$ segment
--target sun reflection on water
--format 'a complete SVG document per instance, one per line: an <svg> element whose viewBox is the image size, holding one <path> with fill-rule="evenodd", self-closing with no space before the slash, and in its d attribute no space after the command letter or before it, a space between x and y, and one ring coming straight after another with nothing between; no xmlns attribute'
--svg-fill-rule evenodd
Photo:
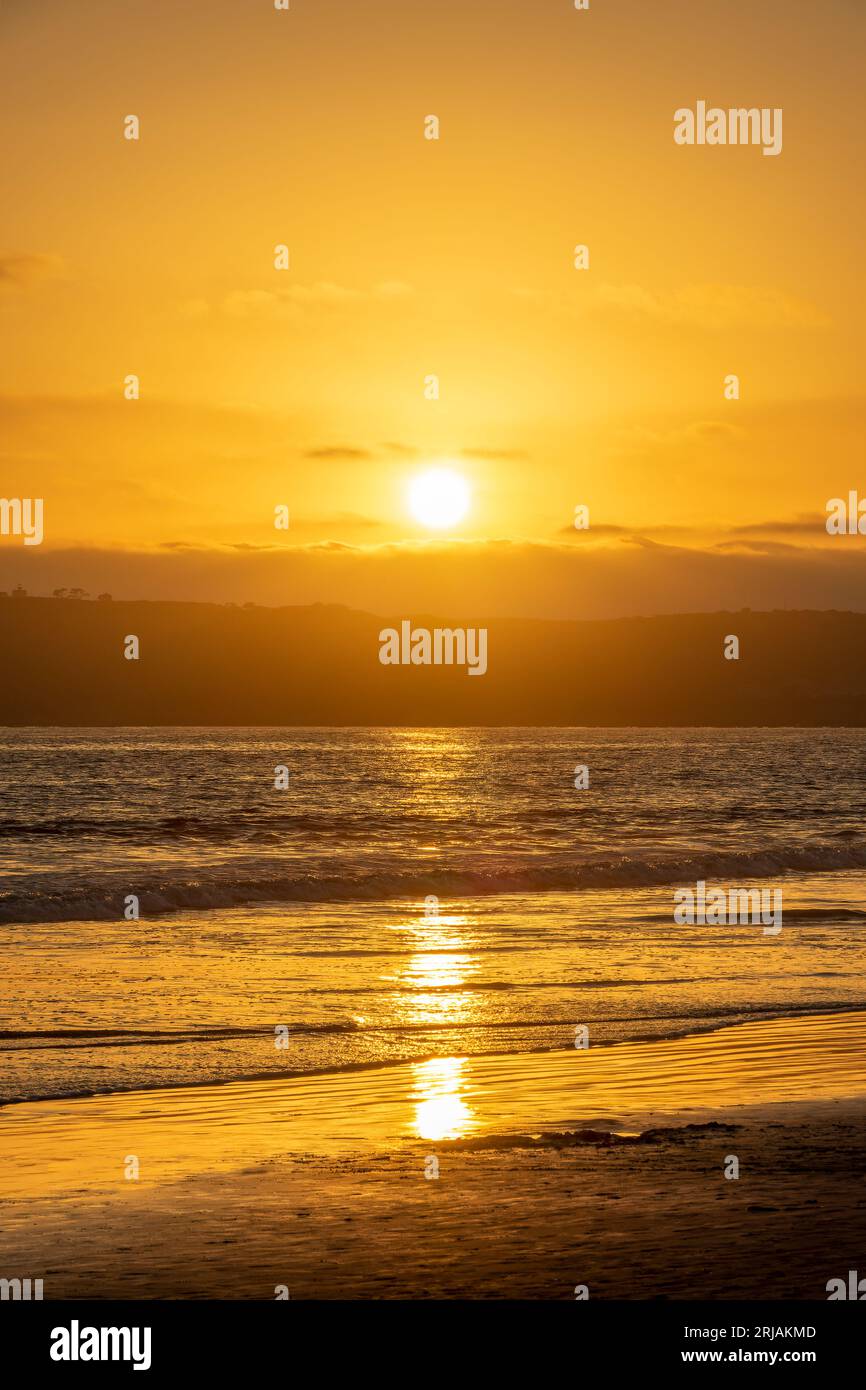
<svg viewBox="0 0 866 1390"><path fill-rule="evenodd" d="M467 1081L464 1074L467 1058L445 1058L431 1060L413 1065L413 1072L415 1113L414 1130L418 1137L431 1140L455 1139L465 1135L477 1127L477 1121L471 1108L461 1094Z"/></svg>
<svg viewBox="0 0 866 1390"><path fill-rule="evenodd" d="M402 1021L415 1027L428 1026L435 1029L469 1023L478 1005L471 989L465 988L469 979L479 971L480 963L472 948L475 937L466 914L453 911L440 913L438 897L427 898L423 917L411 917L397 929L413 949L393 977L395 1010ZM459 1138L478 1126L473 1111L465 1100L467 1058L444 1057L413 1064L411 1102L414 1107L413 1131L417 1137L433 1141ZM439 1033L439 1042L445 1042L445 1034Z"/></svg>
<svg viewBox="0 0 866 1390"><path fill-rule="evenodd" d="M440 915L409 919L396 929L412 948L412 952L388 979L393 988L392 1004L401 1023L415 1027L426 1025L437 1027L450 1024L464 1025L470 1021L478 1006L473 990L466 988L468 981L479 972L479 960L472 950L467 917L459 912Z"/></svg>

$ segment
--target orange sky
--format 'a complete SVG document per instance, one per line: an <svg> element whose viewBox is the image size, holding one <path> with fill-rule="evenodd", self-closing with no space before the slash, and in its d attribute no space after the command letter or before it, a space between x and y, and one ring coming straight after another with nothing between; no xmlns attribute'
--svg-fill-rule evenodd
<svg viewBox="0 0 866 1390"><path fill-rule="evenodd" d="M592 575L620 574L624 606L649 566L641 539L664 546L664 578L644 601L674 607L685 562L706 575L700 603L751 590L755 555L777 576L778 602L810 607L815 563L833 571L834 599L859 605L859 566L822 532L825 501L863 482L861 81L866 20L856 0L793 0L696 6L693 0L594 0L585 14L563 0L368 0L297 0L282 14L263 0L82 0L78 5L10 3L3 7L4 80L0 92L7 204L0 258L3 450L0 496L44 496L47 540L37 551L0 537L0 579L40 590L84 576L119 593L295 601L320 597L381 607L426 560L430 593L464 567L469 543L478 598L492 588L540 611L561 611L561 570L580 563L578 611L592 611ZM674 110L697 103L784 108L784 151L770 160L756 148L681 148L672 141ZM444 458L468 478L474 496L470 513L429 559L427 534L405 507L411 477ZM592 529L578 538L570 525L576 503L589 505ZM271 517L278 502L291 508L290 532L275 534ZM123 401L123 378L140 375L141 400ZM141 141L123 140L123 117L140 116ZM740 375L741 400L723 400L724 376ZM589 244L590 270L573 269L574 244ZM273 269L273 247L289 244L290 270ZM423 139L424 116L440 117L441 139ZM439 375L441 399L425 400L424 377ZM269 564L251 567L249 547L262 548ZM334 543L355 548L331 566Z"/></svg>

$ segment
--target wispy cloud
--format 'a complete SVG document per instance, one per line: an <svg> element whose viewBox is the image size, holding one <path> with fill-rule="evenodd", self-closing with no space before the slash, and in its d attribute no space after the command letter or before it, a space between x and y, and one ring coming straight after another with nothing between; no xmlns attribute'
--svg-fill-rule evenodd
<svg viewBox="0 0 866 1390"><path fill-rule="evenodd" d="M580 281L578 287L563 296L521 287L511 290L515 298L545 313L616 321L620 325L661 324L676 328L692 328L704 330L747 329L759 330L788 329L825 329L833 324L830 315L813 303L777 287L710 283L686 285L674 290L653 290L636 283L615 284L604 282L583 288Z"/></svg>
<svg viewBox="0 0 866 1390"><path fill-rule="evenodd" d="M48 253L0 253L0 289L21 289L47 281L63 279L67 273L65 263L60 256Z"/></svg>
<svg viewBox="0 0 866 1390"><path fill-rule="evenodd" d="M352 288L331 282L322 281L309 284L290 284L275 290L252 289L232 292L223 299L221 307L224 312L234 317L281 317L311 308L337 310L377 302L385 304L406 299L415 293L410 285L399 281L381 282L367 289ZM192 301L185 306L185 312L192 313L194 304L200 313L202 301Z"/></svg>
<svg viewBox="0 0 866 1390"><path fill-rule="evenodd" d="M400 457L408 458L417 457L419 451L416 447L402 443L396 442L385 442L380 447L387 453Z"/></svg>
<svg viewBox="0 0 866 1390"><path fill-rule="evenodd" d="M774 287L733 285L717 283L689 285L670 292L654 292L636 284L617 285L602 283L593 290L590 303L596 313L614 313L634 319L647 319L672 325L719 329L735 327L764 329L781 328L825 328L831 323L830 317L816 305Z"/></svg>
<svg viewBox="0 0 866 1390"><path fill-rule="evenodd" d="M300 546L201 546L171 541L156 551L45 548L22 568L21 550L0 549L0 590L22 581L31 592L49 593L58 586L80 585L92 593L107 589L117 597L247 602L280 605L290 602L340 603L378 613L390 611L398 594L403 612L554 617L603 617L645 613L716 611L746 607L866 609L866 573L861 546L787 546L780 542L762 549L701 549L655 542L647 537L611 538L607 545L588 549L568 543L482 542L364 545L333 539Z"/></svg>
<svg viewBox="0 0 866 1390"><path fill-rule="evenodd" d="M816 532L826 535L826 514L803 514L791 519L776 519L740 525L730 529L733 536L742 536L754 534L770 535L774 534L797 535L810 535Z"/></svg>
<svg viewBox="0 0 866 1390"><path fill-rule="evenodd" d="M312 448L304 451L304 458L326 461L364 461L372 459L374 456L368 449L356 446L344 445L331 445Z"/></svg>

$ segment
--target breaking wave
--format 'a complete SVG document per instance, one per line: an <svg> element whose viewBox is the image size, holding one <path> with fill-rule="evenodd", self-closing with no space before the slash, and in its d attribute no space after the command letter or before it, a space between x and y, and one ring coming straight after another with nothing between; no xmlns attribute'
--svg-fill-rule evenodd
<svg viewBox="0 0 866 1390"><path fill-rule="evenodd" d="M766 879L794 872L828 872L866 868L866 841L855 842L775 847L740 852L720 851L682 856L645 854L565 863L560 860L486 864L480 867L431 868L429 862L412 867L372 869L346 862L339 873L316 871L274 873L274 860L262 864L261 871L235 876L222 872L208 882L200 876L143 880L133 872L121 878L117 872L94 879L88 886L0 891L0 923L101 920L122 920L124 896L135 892L143 918L185 911L299 902L381 901L405 898L417 901L431 894L444 899L621 887L637 888L729 879ZM856 909L840 908L833 915L848 918L858 915Z"/></svg>

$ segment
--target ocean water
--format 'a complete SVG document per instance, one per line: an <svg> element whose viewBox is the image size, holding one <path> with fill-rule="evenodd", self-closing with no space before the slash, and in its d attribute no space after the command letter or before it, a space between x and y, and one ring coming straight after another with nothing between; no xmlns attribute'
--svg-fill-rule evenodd
<svg viewBox="0 0 866 1390"><path fill-rule="evenodd" d="M577 1027L588 1026L591 1045L693 1032L749 1018L866 1006L863 935L866 918L866 732L859 730L237 729L17 730L0 730L0 942L4 983L0 1005L0 1101L370 1066L399 1060L572 1047ZM677 926L673 918L674 889L698 882L781 889L783 931L767 937L759 925ZM577 764L589 766L589 789L574 788ZM140 900L140 920L123 916L129 894ZM273 786L280 765L290 770L285 791Z"/></svg>

